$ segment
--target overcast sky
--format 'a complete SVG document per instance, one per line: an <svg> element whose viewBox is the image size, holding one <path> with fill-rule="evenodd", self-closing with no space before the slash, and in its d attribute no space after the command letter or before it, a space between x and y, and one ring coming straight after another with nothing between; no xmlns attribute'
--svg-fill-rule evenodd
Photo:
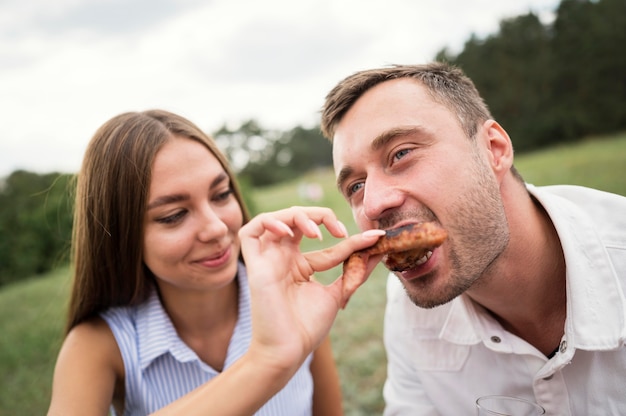
<svg viewBox="0 0 626 416"><path fill-rule="evenodd" d="M319 121L319 111L325 95L339 80L357 70L397 63L426 63L444 46L457 53L472 33L482 38L498 31L500 20L533 11L547 23L558 5L556 0L166 0L0 0L0 177L19 169L43 173L55 171L74 172L78 170L87 142L102 123L121 112L160 108L176 112L190 119L210 134L226 122L235 126L242 121L254 118L266 129L288 130L298 125L311 126Z"/></svg>

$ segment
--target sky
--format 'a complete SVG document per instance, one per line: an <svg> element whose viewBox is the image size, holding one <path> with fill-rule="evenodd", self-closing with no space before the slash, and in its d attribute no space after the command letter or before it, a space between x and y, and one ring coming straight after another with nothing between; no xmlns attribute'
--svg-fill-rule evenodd
<svg viewBox="0 0 626 416"><path fill-rule="evenodd" d="M57 172L74 173L78 171L87 144L98 127L112 117L123 112L162 108L187 117L208 133L213 133L225 124L234 128L246 120L255 119L264 129L285 131L297 126L311 127L319 123L319 112L326 94L338 81L358 70L395 64L427 63L443 48L458 53L472 34L480 38L497 33L501 20L530 12L537 14L545 23L550 22L558 5L555 0L133 0L0 0L0 178L20 169L41 173Z"/></svg>

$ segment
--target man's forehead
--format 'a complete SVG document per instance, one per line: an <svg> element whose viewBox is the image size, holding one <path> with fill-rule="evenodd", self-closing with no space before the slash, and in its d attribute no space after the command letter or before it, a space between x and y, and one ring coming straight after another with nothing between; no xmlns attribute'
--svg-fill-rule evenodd
<svg viewBox="0 0 626 416"><path fill-rule="evenodd" d="M434 108L439 108L450 111L439 103L435 102L426 88L416 80L405 78L381 82L374 86L359 97L336 124L333 139L333 148L340 147L342 141L361 140L367 136L371 140L385 131L415 124L414 119L421 113L429 112Z"/></svg>

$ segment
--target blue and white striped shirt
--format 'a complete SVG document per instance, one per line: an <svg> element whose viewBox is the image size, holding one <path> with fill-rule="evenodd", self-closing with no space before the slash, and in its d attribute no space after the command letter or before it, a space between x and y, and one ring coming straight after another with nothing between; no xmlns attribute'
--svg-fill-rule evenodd
<svg viewBox="0 0 626 416"><path fill-rule="evenodd" d="M147 301L135 307L115 307L101 314L112 330L119 347L124 363L126 376L125 385L125 403L124 416L146 415L163 407L217 376L219 372L200 360L196 353L187 346L179 337L169 317L163 308L155 290ZM283 415L287 416L312 415L312 404L313 384L310 369L311 355L286 386L270 400L258 411L257 415ZM250 296L245 266L239 264L238 273L239 289L239 317L228 347L224 368L228 368L245 353L250 344L252 332L251 323ZM116 414L112 408L112 415Z"/></svg>

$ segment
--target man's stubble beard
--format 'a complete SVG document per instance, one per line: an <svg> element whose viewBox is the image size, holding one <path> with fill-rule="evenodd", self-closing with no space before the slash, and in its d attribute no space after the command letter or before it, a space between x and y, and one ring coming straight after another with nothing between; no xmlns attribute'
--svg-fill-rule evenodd
<svg viewBox="0 0 626 416"><path fill-rule="evenodd" d="M456 201L449 211L453 218L459 218L454 223L446 225L449 235L446 245L450 271L448 276L443 276L436 270L411 282L403 282L407 294L413 303L422 308L433 308L447 303L460 295L473 286L481 283L481 277L487 276L509 243L509 229L503 202L499 190L499 185L490 169L475 151L472 156L474 161L471 173L476 180Z"/></svg>

